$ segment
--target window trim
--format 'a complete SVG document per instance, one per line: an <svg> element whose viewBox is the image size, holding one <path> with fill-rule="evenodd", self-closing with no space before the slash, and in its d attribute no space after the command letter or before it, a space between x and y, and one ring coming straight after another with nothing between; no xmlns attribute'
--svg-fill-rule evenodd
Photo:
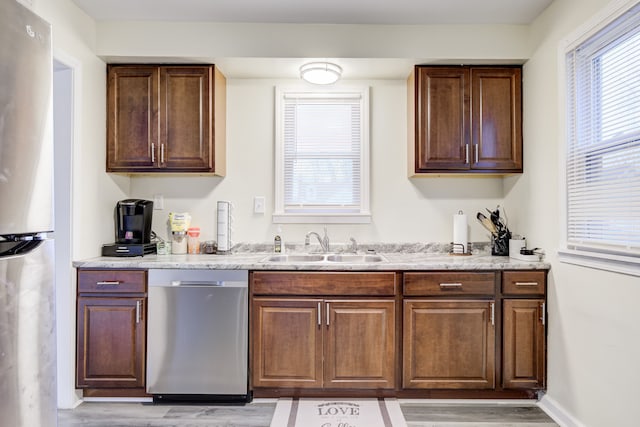
<svg viewBox="0 0 640 427"><path fill-rule="evenodd" d="M275 196L274 211L272 217L272 223L298 223L303 224L307 223L322 224L366 224L371 223L370 196L370 126L369 86L343 86L328 88L313 88L306 85L302 86L275 86L275 172L274 176ZM286 95L291 93L302 94L311 94L315 96L321 96L325 94L343 94L347 96L356 94L360 97L362 124L361 134L360 207L359 212L355 213L293 213L284 211L284 147L283 102Z"/></svg>
<svg viewBox="0 0 640 427"><path fill-rule="evenodd" d="M582 249L568 243L568 214L567 210L568 190L566 183L567 177L566 169L568 141L567 136L567 128L569 117L567 117L568 96L567 91L567 76L566 57L568 53L592 37L628 11L640 3L640 0L619 0L610 4L571 34L560 42L557 53L558 71L559 132L558 139L563 142L559 146L559 172L560 204L560 217L562 221L560 229L560 242L558 252L559 262L613 272L636 276L640 276L640 259L634 257Z"/></svg>

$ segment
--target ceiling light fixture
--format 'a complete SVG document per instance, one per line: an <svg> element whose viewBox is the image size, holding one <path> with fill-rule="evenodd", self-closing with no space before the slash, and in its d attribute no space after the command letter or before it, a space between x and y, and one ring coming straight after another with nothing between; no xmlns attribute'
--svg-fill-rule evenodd
<svg viewBox="0 0 640 427"><path fill-rule="evenodd" d="M341 77L342 69L341 67L335 64L327 62L311 62L303 65L300 69L300 75L303 80L315 84L331 84L336 82Z"/></svg>

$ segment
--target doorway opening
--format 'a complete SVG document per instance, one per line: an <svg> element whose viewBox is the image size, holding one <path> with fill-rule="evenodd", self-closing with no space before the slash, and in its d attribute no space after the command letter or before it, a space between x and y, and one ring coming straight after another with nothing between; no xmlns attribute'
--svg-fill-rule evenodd
<svg viewBox="0 0 640 427"><path fill-rule="evenodd" d="M74 133L74 68L66 63L54 58L53 69L54 186L55 252L56 313L57 359L57 391L59 408L74 408L80 401L75 392L75 334L75 292L72 263L72 168Z"/></svg>

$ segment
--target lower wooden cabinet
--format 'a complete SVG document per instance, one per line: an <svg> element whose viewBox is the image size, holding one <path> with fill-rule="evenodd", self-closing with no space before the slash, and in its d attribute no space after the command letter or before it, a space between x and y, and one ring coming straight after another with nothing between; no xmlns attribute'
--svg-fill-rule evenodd
<svg viewBox="0 0 640 427"><path fill-rule="evenodd" d="M254 298L253 305L252 341L253 345L253 387L336 388L395 388L395 360L395 300L344 300L322 299Z"/></svg>
<svg viewBox="0 0 640 427"><path fill-rule="evenodd" d="M76 366L76 387L84 389L137 389L140 394L144 394L145 380L146 320L146 271L98 270L79 270L78 275ZM113 391L102 395L124 396L133 394Z"/></svg>
<svg viewBox="0 0 640 427"><path fill-rule="evenodd" d="M398 385L396 372L399 361L396 350L399 344L396 297L398 274L391 272L253 272L252 278L251 342L252 346L252 384L254 388L283 388L323 390L332 389L394 389Z"/></svg>
<svg viewBox="0 0 640 427"><path fill-rule="evenodd" d="M331 388L354 388L391 389L395 387L396 348L395 317L395 300L328 300L324 302L326 310L324 342L324 386Z"/></svg>
<svg viewBox="0 0 640 427"><path fill-rule="evenodd" d="M253 386L258 387L276 387L321 388L323 383L322 356L322 329L320 325L321 314L319 310L322 300L310 299L269 299L257 298L253 300L252 319L252 332Z"/></svg>
<svg viewBox="0 0 640 427"><path fill-rule="evenodd" d="M545 357L546 353L545 324L545 299L504 299L503 304L503 387L511 389L540 389L545 387Z"/></svg>
<svg viewBox="0 0 640 427"><path fill-rule="evenodd" d="M495 336L494 301L474 300L425 300L405 299L404 304L403 329L403 389L492 389L495 385Z"/></svg>
<svg viewBox="0 0 640 427"><path fill-rule="evenodd" d="M142 300L138 298L109 298L79 297L78 302L78 347L77 388L90 387L145 387L144 369L145 328L140 315Z"/></svg>

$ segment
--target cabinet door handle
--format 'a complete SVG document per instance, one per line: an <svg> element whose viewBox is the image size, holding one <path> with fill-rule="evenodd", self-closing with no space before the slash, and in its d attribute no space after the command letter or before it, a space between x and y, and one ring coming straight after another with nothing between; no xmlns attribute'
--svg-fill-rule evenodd
<svg viewBox="0 0 640 427"><path fill-rule="evenodd" d="M136 324L139 324L141 320L141 301L139 300L137 301L136 302Z"/></svg>
<svg viewBox="0 0 640 427"><path fill-rule="evenodd" d="M318 302L317 305L317 322L318 326L321 326L321 302Z"/></svg>
<svg viewBox="0 0 640 427"><path fill-rule="evenodd" d="M122 282L118 281L100 281L96 282L96 285L101 286L107 286L118 285Z"/></svg>
<svg viewBox="0 0 640 427"><path fill-rule="evenodd" d="M538 282L515 282L515 285L518 286L538 286Z"/></svg>
<svg viewBox="0 0 640 427"><path fill-rule="evenodd" d="M493 302L492 301L490 305L491 309L491 325L494 326L495 324L495 303Z"/></svg>
<svg viewBox="0 0 640 427"><path fill-rule="evenodd" d="M163 164L165 163L165 158L164 154L165 150L165 144L161 144L160 146L160 150L161 158L160 163Z"/></svg>
<svg viewBox="0 0 640 427"><path fill-rule="evenodd" d="M152 143L151 146L151 159L152 163L155 163L155 143Z"/></svg>
<svg viewBox="0 0 640 427"><path fill-rule="evenodd" d="M465 163L468 164L469 164L469 144L465 144Z"/></svg>
<svg viewBox="0 0 640 427"><path fill-rule="evenodd" d="M326 306L326 323L328 327L330 324L330 305L327 301Z"/></svg>
<svg viewBox="0 0 640 427"><path fill-rule="evenodd" d="M438 285L442 288L460 288L464 285L461 283L441 283Z"/></svg>
<svg viewBox="0 0 640 427"><path fill-rule="evenodd" d="M475 151L475 163L477 164L479 161L479 148L478 144L476 144L474 145Z"/></svg>
<svg viewBox="0 0 640 427"><path fill-rule="evenodd" d="M542 302L541 307L541 315L540 319L544 327L546 324L546 303L544 302Z"/></svg>

